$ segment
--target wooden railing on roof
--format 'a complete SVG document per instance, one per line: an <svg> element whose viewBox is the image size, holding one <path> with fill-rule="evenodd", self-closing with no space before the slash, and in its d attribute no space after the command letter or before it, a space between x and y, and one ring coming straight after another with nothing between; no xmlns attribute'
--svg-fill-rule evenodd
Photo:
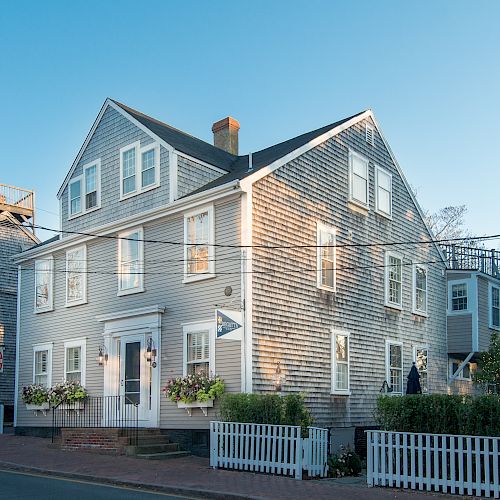
<svg viewBox="0 0 500 500"><path fill-rule="evenodd" d="M0 211L8 211L16 215L21 215L28 218L33 217L34 207L34 195L33 191L20 188L0 183Z"/></svg>
<svg viewBox="0 0 500 500"><path fill-rule="evenodd" d="M453 245L441 245L444 252L450 268L456 270L469 270L480 271L496 278L500 278L500 251L494 249L488 250L487 249Z"/></svg>

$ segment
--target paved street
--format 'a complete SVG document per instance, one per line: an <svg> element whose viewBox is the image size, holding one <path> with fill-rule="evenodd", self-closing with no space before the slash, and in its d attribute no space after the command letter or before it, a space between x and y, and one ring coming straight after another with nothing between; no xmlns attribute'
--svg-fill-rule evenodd
<svg viewBox="0 0 500 500"><path fill-rule="evenodd" d="M187 497L172 496L160 493L146 492L134 489L96 484L86 482L55 478L37 475L6 471L0 471L0 499L5 500L15 500L28 499L47 500L58 499L85 500L89 499L96 500L158 500L162 499L173 500L180 500Z"/></svg>

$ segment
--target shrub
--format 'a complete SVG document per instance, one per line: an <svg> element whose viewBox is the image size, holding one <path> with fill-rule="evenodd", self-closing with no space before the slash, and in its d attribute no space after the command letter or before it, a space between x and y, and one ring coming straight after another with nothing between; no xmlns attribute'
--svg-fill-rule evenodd
<svg viewBox="0 0 500 500"><path fill-rule="evenodd" d="M379 397L375 414L376 421L384 430L402 432L412 432L446 434L454 434L500 436L500 395L485 395L476 397L453 395L409 395L407 396L383 396Z"/></svg>
<svg viewBox="0 0 500 500"><path fill-rule="evenodd" d="M179 402L189 403L197 401L200 402L205 402L209 400L213 400L219 397L224 393L225 387L223 380L218 377L210 377L203 373L199 373L168 380L166 385L162 390L167 398L174 402Z"/></svg>
<svg viewBox="0 0 500 500"><path fill-rule="evenodd" d="M49 391L45 386L33 384L22 388L22 399L25 404L40 405L49 402Z"/></svg>
<svg viewBox="0 0 500 500"><path fill-rule="evenodd" d="M223 421L234 422L281 425L289 425L300 426L304 428L312 425L312 418L309 410L306 406L304 400L304 396L300 394L292 394L285 396L280 396L277 394L250 394L243 393L239 394L225 394L221 401L219 412L219 416Z"/></svg>
<svg viewBox="0 0 500 500"><path fill-rule="evenodd" d="M358 476L361 472L362 468L362 463L361 459L357 453L349 447L341 446L339 453L333 455L328 458L328 473L330 477Z"/></svg>

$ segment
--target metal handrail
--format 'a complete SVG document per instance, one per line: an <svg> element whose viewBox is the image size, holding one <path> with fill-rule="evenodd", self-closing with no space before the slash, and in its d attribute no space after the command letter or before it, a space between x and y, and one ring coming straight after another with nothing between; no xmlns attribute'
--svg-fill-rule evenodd
<svg viewBox="0 0 500 500"><path fill-rule="evenodd" d="M455 270L459 270L478 271L500 279L500 251L493 249L489 250L485 249L455 245L441 245L450 269Z"/></svg>

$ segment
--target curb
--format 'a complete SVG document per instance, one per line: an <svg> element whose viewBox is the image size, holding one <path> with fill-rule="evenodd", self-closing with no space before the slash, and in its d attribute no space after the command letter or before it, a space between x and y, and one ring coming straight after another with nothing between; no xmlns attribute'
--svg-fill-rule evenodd
<svg viewBox="0 0 500 500"><path fill-rule="evenodd" d="M32 473L57 478L78 480L88 482L92 484L99 484L132 488L137 490L166 493L167 494L185 496L196 499L225 500L254 500L260 498L243 495L223 492L163 485L145 484L133 481L127 481L98 476L94 476L83 474L57 471L28 466L20 465L15 463L0 461L0 471L10 471Z"/></svg>

